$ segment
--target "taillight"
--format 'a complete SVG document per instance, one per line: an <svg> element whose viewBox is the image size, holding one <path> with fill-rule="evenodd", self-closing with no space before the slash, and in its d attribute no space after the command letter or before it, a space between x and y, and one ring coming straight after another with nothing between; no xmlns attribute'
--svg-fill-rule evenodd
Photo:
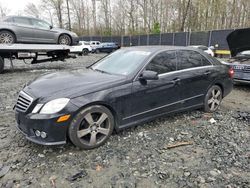
<svg viewBox="0 0 250 188"><path fill-rule="evenodd" d="M230 68L228 74L229 72L229 77L232 78L234 77L234 69L232 67Z"/></svg>

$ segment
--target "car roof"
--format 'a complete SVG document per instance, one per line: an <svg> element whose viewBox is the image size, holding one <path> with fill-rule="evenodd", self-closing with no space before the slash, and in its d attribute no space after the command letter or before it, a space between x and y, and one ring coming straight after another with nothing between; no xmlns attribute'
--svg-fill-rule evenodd
<svg viewBox="0 0 250 188"><path fill-rule="evenodd" d="M148 52L152 55L153 55L166 50L166 51L177 50L186 50L195 51L202 55L208 59L213 59L214 62L214 58L209 55L209 54L204 52L204 51L197 48L186 46L170 46L160 45L156 45L154 46L140 46L124 47L121 49L120 50L134 51L138 50L139 51L143 51Z"/></svg>
<svg viewBox="0 0 250 188"><path fill-rule="evenodd" d="M44 20L38 18L26 16L20 16L12 15L10 16L6 16L6 18L21 18L32 19L42 21L44 21ZM45 22L46 22L47 21L45 21Z"/></svg>
<svg viewBox="0 0 250 188"><path fill-rule="evenodd" d="M191 50L199 52L201 52L200 50L192 47L186 46L188 47L182 46L169 46L161 45L157 45L155 46L138 46L126 47L126 49L137 50L141 50L149 52L155 52L165 50Z"/></svg>

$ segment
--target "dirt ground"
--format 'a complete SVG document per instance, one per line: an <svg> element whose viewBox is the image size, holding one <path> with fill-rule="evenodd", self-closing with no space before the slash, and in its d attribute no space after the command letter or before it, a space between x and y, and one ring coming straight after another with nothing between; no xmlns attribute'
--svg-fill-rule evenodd
<svg viewBox="0 0 250 188"><path fill-rule="evenodd" d="M250 86L245 85L237 86L223 101L220 109L212 115L199 111L187 112L160 118L138 127L128 129L122 132L114 133L105 145L96 149L87 151L77 149L70 143L63 146L41 146L27 141L21 133L16 129L13 108L18 93L27 82L45 73L60 71L85 69L86 66L103 56L90 54L89 56L80 57L62 62L47 63L36 65L25 64L18 60L15 65L15 70L11 70L7 61L5 73L0 75L0 187L129 187L226 187L230 188L239 187L250 187L250 120L242 117L238 114L250 114ZM174 144L187 141L190 145L170 149L166 148L170 144ZM214 118L215 122L211 124L210 119ZM72 181L74 177L78 178Z"/></svg>

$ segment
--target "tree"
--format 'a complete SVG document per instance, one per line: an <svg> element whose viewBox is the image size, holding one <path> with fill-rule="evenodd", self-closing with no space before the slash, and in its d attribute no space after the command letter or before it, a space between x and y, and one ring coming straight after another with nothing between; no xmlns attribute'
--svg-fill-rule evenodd
<svg viewBox="0 0 250 188"><path fill-rule="evenodd" d="M46 3L47 8L48 6L49 8L54 10L56 14L60 29L61 28L63 28L63 19L62 15L63 5L63 0L42 0L45 5Z"/></svg>
<svg viewBox="0 0 250 188"><path fill-rule="evenodd" d="M25 12L28 16L37 17L35 18L40 18L40 13L41 13L37 7L34 3L28 3L25 8Z"/></svg>
<svg viewBox="0 0 250 188"><path fill-rule="evenodd" d="M66 0L67 9L68 23L69 30L71 30L71 25L70 12L69 4L69 0Z"/></svg>

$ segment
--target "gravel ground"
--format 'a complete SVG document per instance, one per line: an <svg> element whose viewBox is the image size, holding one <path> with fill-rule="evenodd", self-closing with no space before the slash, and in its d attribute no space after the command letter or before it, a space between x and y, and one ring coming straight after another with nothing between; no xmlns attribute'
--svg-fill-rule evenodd
<svg viewBox="0 0 250 188"><path fill-rule="evenodd" d="M1 80L0 91L0 187L129 187L225 187L229 188L240 187L250 187L250 100L250 86L236 86L232 93L225 98L220 109L215 114L210 114L199 111L195 111L177 114L171 117L167 116L137 127L128 129L122 132L114 133L105 145L96 149L87 151L81 151L69 143L63 146L46 147L34 144L26 140L23 135L16 130L15 126L14 113L12 109L16 99L18 91L22 88L24 84L42 74L50 72L82 69L103 55L91 55L60 62L47 63L36 65L26 65L21 62L16 62L14 71L10 71L9 62L4 74L0 75ZM168 146L185 141L188 145L169 149ZM215 120L212 124L211 118ZM238 111L249 113L239 113Z"/></svg>

